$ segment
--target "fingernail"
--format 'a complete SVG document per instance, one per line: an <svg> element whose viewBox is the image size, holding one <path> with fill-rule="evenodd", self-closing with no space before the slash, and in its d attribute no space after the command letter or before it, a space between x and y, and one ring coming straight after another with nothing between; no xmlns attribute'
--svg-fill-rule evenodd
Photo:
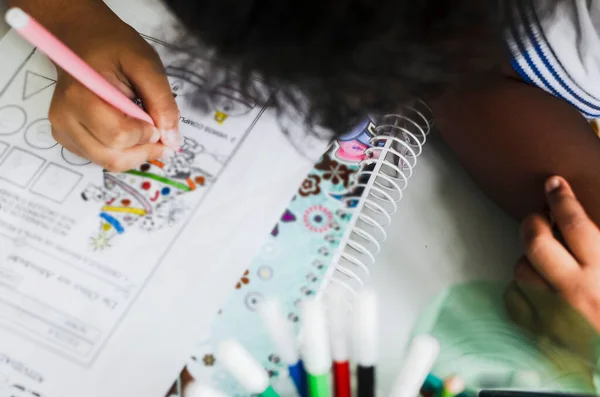
<svg viewBox="0 0 600 397"><path fill-rule="evenodd" d="M150 143L156 143L160 140L161 136L161 134L159 130L155 128L153 129L153 133L150 140Z"/></svg>
<svg viewBox="0 0 600 397"><path fill-rule="evenodd" d="M545 189L546 193L549 194L556 192L560 187L561 186L561 182L560 178L556 177L552 177L546 182Z"/></svg>
<svg viewBox="0 0 600 397"><path fill-rule="evenodd" d="M174 156L175 152L174 150L169 147L165 147L163 153L162 157L160 159L161 162L166 162L168 161Z"/></svg>
<svg viewBox="0 0 600 397"><path fill-rule="evenodd" d="M174 150L178 150L181 146L183 142L183 140L180 134L175 130L170 130L166 131L162 131L161 135L163 143L170 148Z"/></svg>

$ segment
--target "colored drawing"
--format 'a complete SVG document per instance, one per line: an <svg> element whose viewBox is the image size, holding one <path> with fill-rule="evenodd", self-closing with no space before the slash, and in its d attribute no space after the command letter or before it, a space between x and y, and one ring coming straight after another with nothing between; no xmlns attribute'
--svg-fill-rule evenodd
<svg viewBox="0 0 600 397"><path fill-rule="evenodd" d="M349 133L339 138L335 143L336 147L334 151L333 156L338 160L349 163L358 163L366 158L364 151L371 146L370 141L375 135L375 125L371 119L367 118Z"/></svg>
<svg viewBox="0 0 600 397"><path fill-rule="evenodd" d="M296 216L288 209L287 209L282 216L280 222L284 223L288 223L295 222L296 220ZM271 233L272 236L276 237L279 233L279 224L281 223L277 223Z"/></svg>
<svg viewBox="0 0 600 397"><path fill-rule="evenodd" d="M321 205L315 205L310 207L305 211L304 216L304 222L307 229L313 232L321 233L325 232L330 229L333 221L333 216L331 212L325 207Z"/></svg>
<svg viewBox="0 0 600 397"><path fill-rule="evenodd" d="M168 228L180 222L187 211L182 195L196 191L206 183L207 178L194 163L199 145L188 137L181 151L166 161L153 161L144 164L139 168L120 174L104 172L104 186L88 186L81 195L84 201L100 203L99 226L97 233L90 238L90 247L94 250L105 250L112 246L116 237L124 234L131 228L151 233Z"/></svg>

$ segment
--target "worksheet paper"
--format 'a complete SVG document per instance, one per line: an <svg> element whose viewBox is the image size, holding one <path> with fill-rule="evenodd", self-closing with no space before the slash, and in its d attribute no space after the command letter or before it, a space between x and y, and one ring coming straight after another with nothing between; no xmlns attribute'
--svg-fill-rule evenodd
<svg viewBox="0 0 600 397"><path fill-rule="evenodd" d="M181 130L186 139L182 152L165 162L153 162L123 174L111 174L73 154L53 140L47 116L57 74L49 60L11 31L0 43L0 253L0 395L33 394L52 397L87 396L163 396L188 358L192 345L204 336L212 319L239 276L243 273L309 169L314 156L323 150L326 143L313 141L302 153L280 130L279 124L260 99L245 97L228 86L204 79L203 69L210 60L194 58L152 34L163 11L131 0L119 14L139 30L162 57L181 113ZM196 87L210 83L218 93L207 114L192 108L189 97ZM299 124L291 135L303 136Z"/></svg>

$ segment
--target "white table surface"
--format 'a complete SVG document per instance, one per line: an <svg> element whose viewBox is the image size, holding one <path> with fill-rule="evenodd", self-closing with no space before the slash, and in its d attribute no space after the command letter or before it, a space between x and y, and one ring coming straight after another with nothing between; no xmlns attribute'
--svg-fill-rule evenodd
<svg viewBox="0 0 600 397"><path fill-rule="evenodd" d="M380 374L381 386L384 390L390 387L412 325L420 311L435 294L454 282L471 278L509 277L519 252L517 241L517 224L506 216L477 189L462 170L443 143L433 137L426 147L398 212L394 216L394 222L388 229L389 236L368 283L379 291L381 299L382 330ZM2 17L0 21L0 38L6 32L7 28ZM5 9L4 0L0 0L0 15Z"/></svg>

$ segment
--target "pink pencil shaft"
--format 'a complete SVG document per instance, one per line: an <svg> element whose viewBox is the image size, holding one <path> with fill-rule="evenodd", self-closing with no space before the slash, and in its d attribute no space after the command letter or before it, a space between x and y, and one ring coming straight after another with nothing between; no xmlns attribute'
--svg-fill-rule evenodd
<svg viewBox="0 0 600 397"><path fill-rule="evenodd" d="M125 95L105 79L72 51L58 39L49 32L30 16L28 22L24 27L16 29L25 39L44 53L57 65L106 102L127 115L154 125L152 118Z"/></svg>

